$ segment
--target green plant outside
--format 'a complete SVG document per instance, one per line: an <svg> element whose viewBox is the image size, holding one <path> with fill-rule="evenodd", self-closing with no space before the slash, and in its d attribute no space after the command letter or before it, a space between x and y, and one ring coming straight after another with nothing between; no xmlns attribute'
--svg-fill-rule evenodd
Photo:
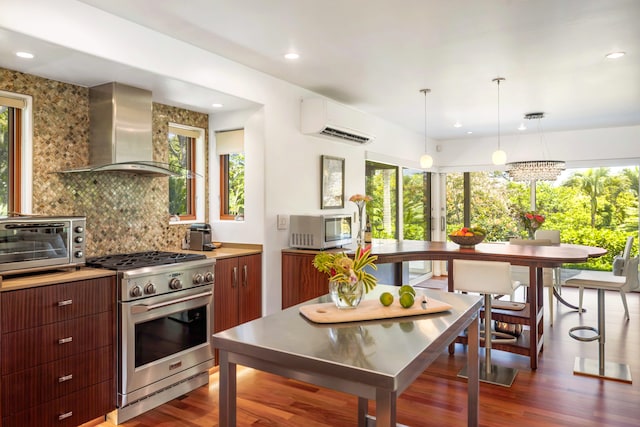
<svg viewBox="0 0 640 427"><path fill-rule="evenodd" d="M638 236L638 166L613 173L609 168L598 168L574 173L559 185L543 182L536 183L536 211L546 217L542 229L560 229L563 242L605 248L609 252L604 256L590 260L586 263L566 265L566 268L610 270L614 256L622 252L628 236ZM471 224L487 229L487 241L506 241L512 237L527 238L526 230L518 218L520 213L530 210L529 183L510 182L501 172L487 173L471 173ZM462 174L449 174L447 178L447 233L463 226ZM636 241L631 254L637 254L638 246Z"/></svg>

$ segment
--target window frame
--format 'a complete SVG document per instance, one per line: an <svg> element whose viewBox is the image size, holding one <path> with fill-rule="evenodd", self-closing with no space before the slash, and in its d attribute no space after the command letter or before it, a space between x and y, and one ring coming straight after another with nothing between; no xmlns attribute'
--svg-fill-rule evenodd
<svg viewBox="0 0 640 427"><path fill-rule="evenodd" d="M169 141L169 134L175 134L189 138L187 153L188 157L187 166L188 170L187 175L187 202L188 212L182 215L177 215L177 220L174 214L170 212L170 223L191 223L204 221L204 160L205 156L204 141L205 129L176 123L170 122L167 137L167 145Z"/></svg>
<svg viewBox="0 0 640 427"><path fill-rule="evenodd" d="M215 153L218 158L219 174L219 220L224 221L243 221L245 212L239 213L234 215L229 212L229 195L230 190L229 185L229 167L230 163L229 158L231 154L243 154L246 162L246 154L244 144L244 128L233 129L216 131L216 148ZM231 137L220 139L220 134L226 134ZM246 180L246 163L245 164L244 175ZM246 189L246 182L245 180L245 191ZM240 135L241 139L236 136Z"/></svg>
<svg viewBox="0 0 640 427"><path fill-rule="evenodd" d="M220 179L220 220L239 220L238 216L244 217L244 212L241 214L233 215L229 213L229 156L237 153L231 153L227 154L223 154L219 155ZM246 173L246 167L245 169L245 175Z"/></svg>
<svg viewBox="0 0 640 427"><path fill-rule="evenodd" d="M33 101L31 96L0 90L0 103L10 109L9 126L9 134L11 139L9 147L9 184L8 213L31 214L33 185L32 176L32 150L33 132L32 107Z"/></svg>

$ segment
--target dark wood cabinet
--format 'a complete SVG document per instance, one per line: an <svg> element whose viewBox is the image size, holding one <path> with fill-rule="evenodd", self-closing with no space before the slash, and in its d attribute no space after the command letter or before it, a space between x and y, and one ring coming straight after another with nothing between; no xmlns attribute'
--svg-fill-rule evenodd
<svg viewBox="0 0 640 427"><path fill-rule="evenodd" d="M0 357L2 426L75 426L91 420L115 409L115 362L116 286L113 276L4 292L0 294L0 316L1 320Z"/></svg>
<svg viewBox="0 0 640 427"><path fill-rule="evenodd" d="M262 313L262 254L255 254L228 258L217 259L215 269L214 302L214 322L213 329L215 333L260 317Z"/></svg>
<svg viewBox="0 0 640 427"><path fill-rule="evenodd" d="M314 298L324 295L328 293L328 279L327 275L318 271L312 264L315 252L306 253L294 252L282 252L282 308L284 309L308 300Z"/></svg>

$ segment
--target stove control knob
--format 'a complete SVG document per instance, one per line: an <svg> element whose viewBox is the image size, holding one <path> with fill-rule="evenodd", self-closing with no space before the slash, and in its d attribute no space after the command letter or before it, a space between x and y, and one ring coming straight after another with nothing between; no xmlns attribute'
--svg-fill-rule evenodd
<svg viewBox="0 0 640 427"><path fill-rule="evenodd" d="M144 293L147 294L152 294L156 293L156 288L154 284L153 283L149 283L145 286L144 291Z"/></svg>
<svg viewBox="0 0 640 427"><path fill-rule="evenodd" d="M137 285L130 289L130 296L136 298L134 297L138 297L142 296L142 290L140 286Z"/></svg>
<svg viewBox="0 0 640 427"><path fill-rule="evenodd" d="M169 283L170 290L171 289L175 289L173 290L181 289L182 287L182 283L179 278L172 278Z"/></svg>
<svg viewBox="0 0 640 427"><path fill-rule="evenodd" d="M209 271L207 273L206 271L205 278L206 282L211 283L214 281L214 273Z"/></svg>
<svg viewBox="0 0 640 427"><path fill-rule="evenodd" d="M193 278L193 283L196 284L201 284L203 283L205 279L203 274L199 273L196 273Z"/></svg>

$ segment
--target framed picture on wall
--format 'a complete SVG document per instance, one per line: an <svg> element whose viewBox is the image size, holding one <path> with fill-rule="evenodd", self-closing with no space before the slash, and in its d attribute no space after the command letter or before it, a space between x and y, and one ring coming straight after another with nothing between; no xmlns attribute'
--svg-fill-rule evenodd
<svg viewBox="0 0 640 427"><path fill-rule="evenodd" d="M345 159L322 155L321 158L321 209L336 209L344 207L344 177Z"/></svg>

